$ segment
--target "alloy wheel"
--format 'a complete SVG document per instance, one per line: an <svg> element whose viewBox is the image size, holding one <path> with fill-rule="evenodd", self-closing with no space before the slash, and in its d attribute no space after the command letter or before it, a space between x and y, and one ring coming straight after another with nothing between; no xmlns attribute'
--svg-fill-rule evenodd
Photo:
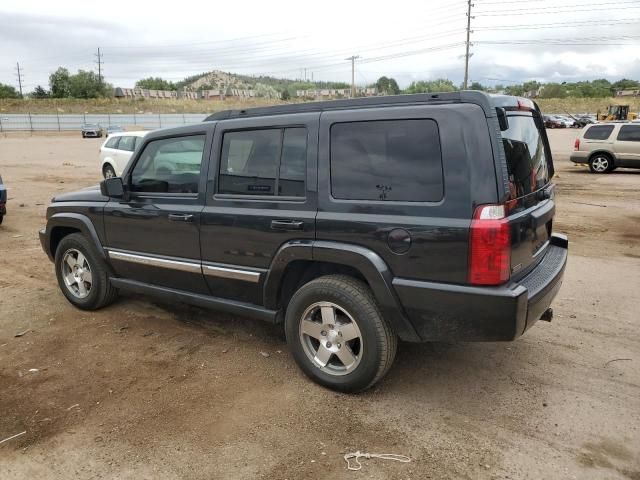
<svg viewBox="0 0 640 480"><path fill-rule="evenodd" d="M317 302L308 307L303 314L299 329L299 337L306 355L315 366L328 374L336 376L346 375L356 369L362 359L363 349L362 335L357 324L351 315L343 308L331 302Z"/></svg>
<svg viewBox="0 0 640 480"><path fill-rule="evenodd" d="M601 156L597 156L599 157L595 157L592 161L592 165L593 169L594 170L599 173L601 173L606 172L609 167L609 160L607 157Z"/></svg>
<svg viewBox="0 0 640 480"><path fill-rule="evenodd" d="M78 298L86 298L90 293L92 285L92 277L91 268L85 255L77 249L69 249L63 255L61 268L65 285L71 294Z"/></svg>

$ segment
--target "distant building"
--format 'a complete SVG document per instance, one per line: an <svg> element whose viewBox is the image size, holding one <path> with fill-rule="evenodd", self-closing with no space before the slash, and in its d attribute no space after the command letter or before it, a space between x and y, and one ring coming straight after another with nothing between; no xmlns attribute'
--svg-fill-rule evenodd
<svg viewBox="0 0 640 480"><path fill-rule="evenodd" d="M128 88L116 87L114 90L114 96L117 98L124 98L135 99L139 98L152 99L175 99L177 98L198 99L198 92L180 91L157 90L137 88Z"/></svg>
<svg viewBox="0 0 640 480"><path fill-rule="evenodd" d="M241 98L253 98L259 96L257 91L253 89L242 89L236 88L214 89L194 91L186 90L173 91L144 89L140 88L128 88L116 87L114 90L114 97L118 98L139 99L137 98L154 99L223 99L226 97ZM268 91L266 95L261 96L273 97L272 93Z"/></svg>
<svg viewBox="0 0 640 480"><path fill-rule="evenodd" d="M220 89L202 90L197 93L201 96L198 98L207 99L223 99L228 96L228 97L243 98L253 98L257 96L256 91L252 89L226 88L228 89Z"/></svg>
<svg viewBox="0 0 640 480"><path fill-rule="evenodd" d="M320 89L296 90L296 96L300 98L325 99L330 98L350 97L351 93L351 88L347 88L343 89ZM373 88L356 87L356 96L374 96L377 94L377 90Z"/></svg>
<svg viewBox="0 0 640 480"><path fill-rule="evenodd" d="M633 96L636 97L640 96L640 89L636 89L634 90L617 90L615 94L616 96L621 97Z"/></svg>

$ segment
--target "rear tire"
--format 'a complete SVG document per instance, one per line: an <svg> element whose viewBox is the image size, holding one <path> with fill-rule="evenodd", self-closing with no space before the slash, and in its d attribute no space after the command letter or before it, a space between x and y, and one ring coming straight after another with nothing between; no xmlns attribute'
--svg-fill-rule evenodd
<svg viewBox="0 0 640 480"><path fill-rule="evenodd" d="M111 303L116 299L118 292L110 283L108 268L104 260L99 257L91 243L80 233L75 233L62 238L55 252L55 270L60 289L70 303L83 310L95 310L103 307Z"/></svg>
<svg viewBox="0 0 640 480"><path fill-rule="evenodd" d="M613 159L608 155L603 153L599 153L592 156L589 160L589 167L591 172L599 174L606 173L610 172L614 167Z"/></svg>
<svg viewBox="0 0 640 480"><path fill-rule="evenodd" d="M309 378L326 387L343 392L358 392L368 389L381 379L392 365L397 349L397 337L383 317L371 290L361 281L345 275L328 275L314 280L302 286L293 296L287 308L285 322L285 331L287 342L298 365Z"/></svg>

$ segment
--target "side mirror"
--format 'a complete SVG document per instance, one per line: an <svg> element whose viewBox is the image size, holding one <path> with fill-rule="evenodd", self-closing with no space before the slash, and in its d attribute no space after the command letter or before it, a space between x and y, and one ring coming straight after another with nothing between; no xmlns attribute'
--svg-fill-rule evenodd
<svg viewBox="0 0 640 480"><path fill-rule="evenodd" d="M121 177L114 177L103 180L100 184L100 190L102 195L106 196L110 198L124 198L124 186Z"/></svg>

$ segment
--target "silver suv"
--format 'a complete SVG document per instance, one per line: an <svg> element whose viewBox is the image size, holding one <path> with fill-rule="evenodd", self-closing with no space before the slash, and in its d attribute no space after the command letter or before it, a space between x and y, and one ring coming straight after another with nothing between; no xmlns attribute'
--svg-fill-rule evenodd
<svg viewBox="0 0 640 480"><path fill-rule="evenodd" d="M605 173L610 172L619 167L634 168L640 168L640 122L620 122L618 123L600 123L586 126L575 141L574 150L570 157L571 161L577 164L588 164L592 173Z"/></svg>

